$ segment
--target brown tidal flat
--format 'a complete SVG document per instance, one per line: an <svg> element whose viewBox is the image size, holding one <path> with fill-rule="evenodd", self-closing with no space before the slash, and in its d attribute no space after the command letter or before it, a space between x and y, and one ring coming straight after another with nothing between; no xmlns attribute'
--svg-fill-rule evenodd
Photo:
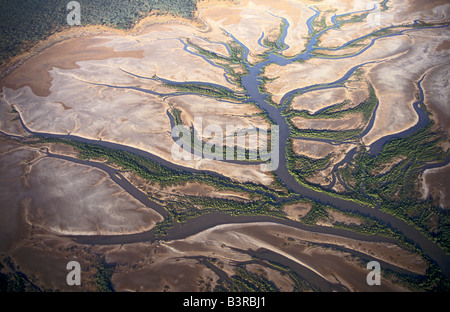
<svg viewBox="0 0 450 312"><path fill-rule="evenodd" d="M292 118L292 121L295 126L300 129L328 130L336 130L340 131L349 130L360 129L365 125L362 114L349 114L337 119L311 119L307 118L297 117Z"/></svg>
<svg viewBox="0 0 450 312"><path fill-rule="evenodd" d="M16 90L28 85L37 96L46 97L50 95L50 88L53 80L49 73L52 68L71 69L80 68L75 62L87 60L102 60L115 57L120 58L127 57L142 58L144 50L130 51L115 51L114 48L99 45L108 40L92 37L83 37L81 38L75 38L56 44L24 62L18 69L1 81L0 87L7 87Z"/></svg>
<svg viewBox="0 0 450 312"><path fill-rule="evenodd" d="M114 183L106 173L98 169L54 158L49 158L38 148L23 147L15 144L10 144L10 148L0 154L0 168L2 173L0 213L2 222L2 231L1 250L5 250L13 246L20 239L22 231L27 231L28 225L41 228L51 233L63 235L123 234L141 232L151 229L157 222L162 221L162 216L145 206ZM71 152L69 148L59 148L60 152ZM53 146L51 150L58 153L58 149Z"/></svg>
<svg viewBox="0 0 450 312"><path fill-rule="evenodd" d="M426 265L421 257L392 244L375 242L368 242L339 237L333 235L314 233L271 223L256 223L252 224L232 224L217 226L182 240L168 242L161 246L161 250L157 253L156 258L164 259L185 256L199 255L221 259L225 262L224 267L234 261L246 261L246 257L232 248L244 250L250 249L256 251L263 248L279 254L308 268L331 283L338 283L344 285L351 290L370 290L365 280L367 272L359 263L357 259L352 257L346 252L339 252L329 249L321 244L339 246L363 253L419 274L424 274ZM393 291L406 291L403 287L386 280L383 287L378 290ZM333 218L339 218L336 214ZM355 219L350 222L357 222Z"/></svg>
<svg viewBox="0 0 450 312"><path fill-rule="evenodd" d="M236 76L245 73L245 66L229 53L226 44L232 41L227 31L249 48L249 64L263 61L268 48L258 43L259 39L278 39L282 17L290 23L285 40L289 47L280 54L288 58L304 51L310 37L306 21L315 14L311 7L321 11L314 30L331 26L331 16L370 8L382 1L338 0L325 1L307 0L248 0L232 1L209 0L200 2L193 21L162 14L147 16L131 31L86 28L54 39L56 43L25 60L20 66L3 71L11 72L0 81L0 132L0 164L0 278L26 275L29 291L32 284L45 291L97 291L102 268L110 265L110 285L117 291L214 291L245 272L260 280L267 279L281 291L297 291L299 279L306 291L312 291L316 283L334 289L354 291L374 291L367 283L366 259L381 261L383 270L388 268L422 278L429 272L429 260L437 246L425 243L426 256L393 239L336 227L344 225L363 228L371 222L334 208L324 208L327 216L318 218L312 227L301 221L317 206L302 200L302 193L288 193L281 176L261 170L260 164L206 160L177 160L173 157L170 113L179 110L181 122L189 128L201 116L204 128L215 124L224 129L230 124L239 129L269 126L270 122L263 110L246 98ZM338 57L361 51L376 35L341 50L323 52L328 58L314 58L282 66L274 62L260 71L269 97L277 104L287 92L312 87L311 91L295 95L288 110L312 113L340 104L336 110L352 110L369 97L370 85L374 88L378 103L372 129L358 142L330 143L298 138L292 139L293 152L315 164L330 155L328 163L301 180L327 188L336 176L332 190L342 194L359 185L352 173L361 172L357 158L347 160L348 170L332 171L353 149L360 150L381 138L410 129L419 119L412 105L418 98L418 81L423 77L424 103L434 122L433 130L448 137L439 144L446 150L450 148L449 65L450 38L447 28L411 28L400 35L380 38L366 51L353 57ZM216 178L196 178L183 183L176 177L165 181L145 179L129 169L103 158L84 162L74 159L82 156L74 147L57 143L32 144L21 122L32 131L79 137L138 149L172 163L174 168L184 167L217 174ZM349 23L326 32L316 43L322 47L336 47L387 26L400 26L395 31L403 31L416 20L433 23L448 20L450 8L449 0L389 0L379 25L371 20ZM421 199L432 199L436 209L450 209L449 164L425 170L415 185ZM359 129L367 122L360 113L348 113L336 118L294 117L290 119L297 128L337 131ZM66 263L71 260L79 261L82 268L82 288L69 287L66 282ZM379 291L413 291L419 289L384 274ZM379 177L407 158L401 155L388 160L368 173ZM166 210L168 222L161 224L163 216L135 197L139 190ZM344 84L321 90L323 84L338 82L351 68L365 63ZM199 82L230 89L219 96L209 89L198 95ZM163 79L194 84L182 91L163 83ZM277 217L248 215L245 204ZM211 61L201 57L202 50L185 46L189 41L211 53ZM429 219L431 233L440 226L438 217ZM301 171L302 161L292 156L294 170ZM132 183L128 189L111 177ZM223 207L234 215L222 218ZM98 169L99 164L111 167L111 171ZM231 179L219 184L220 175ZM229 90L236 93L237 101L231 97ZM207 228L204 224L222 224ZM436 251L436 260L444 258ZM291 267L283 267L280 258ZM57 156L71 156L71 161Z"/></svg>
<svg viewBox="0 0 450 312"><path fill-rule="evenodd" d="M435 203L443 209L450 209L450 186L449 182L450 170L450 164L441 167L430 169L425 170L422 175L423 197L425 199L431 197Z"/></svg>

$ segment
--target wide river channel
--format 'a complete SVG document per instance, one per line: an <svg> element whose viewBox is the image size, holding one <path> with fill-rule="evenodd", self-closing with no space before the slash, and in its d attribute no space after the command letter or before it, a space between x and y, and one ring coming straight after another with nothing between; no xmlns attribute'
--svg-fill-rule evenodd
<svg viewBox="0 0 450 312"><path fill-rule="evenodd" d="M441 268L444 275L450 278L450 256L446 254L434 243L413 226L393 216L378 209L335 197L330 194L320 192L302 185L289 173L287 165L286 146L291 134L286 118L282 113L283 108L298 91L304 93L313 90L340 87L340 83L346 80L354 71L368 63L356 65L341 78L335 82L312 86L291 91L283 97L280 108L269 104L266 100L268 95L261 92L259 87L262 82L259 76L264 67L270 64L276 64L284 66L301 59L306 60L315 56L311 54L314 50L321 49L315 46L320 35L329 30L339 26L342 22L336 22L336 16L332 18L334 25L324 29L311 37L304 52L292 58L283 57L281 52L288 47L284 42L289 28L289 22L280 16L280 21L284 22L284 28L277 42L278 48L268 53L265 60L256 64L250 64L248 60L249 49L232 35L227 34L244 49L242 61L247 68L248 74L242 78L242 84L246 91L250 102L255 103L268 114L273 123L279 126L279 165L275 172L276 176L291 190L300 195L322 203L329 204L343 211L352 211L381 221L401 233L408 239L416 244ZM394 240L378 236L368 236L346 230L316 226L307 226L299 222L267 216L232 216L216 212L191 218L183 225L177 224L169 230L168 235L161 238L164 240L181 239L218 225L230 223L271 222L320 233L326 233L351 238L369 241L376 241L395 242ZM78 159L49 153L48 156L98 168L108 173L113 180L125 190L145 205L154 209L163 216L167 216L167 211L130 183L116 170L103 163ZM86 143L99 145L107 148L127 151L147 158L171 169L182 170L193 172L198 170L177 165L147 152L123 145L104 141L92 140L72 135L62 135L33 132L22 122L25 129L35 135L50 138L61 138ZM98 236L77 236L73 238L81 243L94 244L127 244L155 240L155 232L151 231L128 235ZM415 103L414 107L419 117L419 122L415 127L395 136L407 136L428 123L428 117L419 107L419 103ZM378 38L400 35L408 31L415 31L411 28L387 35L374 37L369 45L354 55L356 56L371 47ZM388 136L373 144L372 154L378 152L383 144L394 136ZM305 22L311 34L313 31L312 24L320 13L311 8L316 13ZM205 57L186 48L185 50L207 60ZM423 91L419 80L418 86L423 100ZM368 132L374 122L370 122L364 132ZM264 32L258 42L261 44ZM343 48L358 38L339 48ZM433 27L449 27L446 25ZM448 156L445 163L449 161Z"/></svg>

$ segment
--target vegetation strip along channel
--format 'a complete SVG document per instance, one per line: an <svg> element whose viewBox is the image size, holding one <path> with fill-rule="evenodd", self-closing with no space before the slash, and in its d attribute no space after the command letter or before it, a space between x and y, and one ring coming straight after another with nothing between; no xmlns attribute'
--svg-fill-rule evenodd
<svg viewBox="0 0 450 312"><path fill-rule="evenodd" d="M244 65L246 71L234 81L245 89L245 95L241 98L227 89L202 83L192 82L175 83L166 81L164 85L191 93L254 103L266 113L271 122L280 126L280 164L274 174L288 188L290 193L284 193L254 184L237 184L217 174L211 172L205 173L175 165L148 153L118 144L84 139L68 135L60 135L33 133L45 137L48 142L52 140L72 145L81 151L81 155L87 158L105 158L137 173L146 179L168 184L184 181L197 181L223 187L254 191L265 199L264 205L249 205L250 211L246 211L245 207L239 206L238 211L249 215L239 219L249 222L256 220L266 220L298 227L298 222L281 219L283 216L279 209L270 209L277 206L290 195L298 194L321 205L328 205L344 212L354 212L380 221L405 236L407 240L414 242L434 261L438 264L445 275L450 278L450 257L440 248L415 227L392 215L392 210L387 210L386 205L382 205L383 211L366 204L358 197L333 193L305 183L293 175L289 167L289 141L292 135L299 135L291 130L281 107L277 107L267 100L268 94L261 94L263 80L259 79L262 69L269 64L276 64L283 66L299 60L307 60L315 56L311 53L317 48L318 37L326 31L335 27L326 27L318 31L313 29L319 25L314 21L318 14L308 21L312 30L306 51L291 58L284 58L280 52L286 47L283 35L264 57L264 61L251 65L248 60L249 49L231 34L226 33L234 42L228 44L232 59ZM166 224L174 225L174 221L181 221L186 225L161 230L167 234L166 238L182 238L194 233L206 225L198 226L200 222L206 222L206 215L197 216L196 211L192 210L195 214L180 216L170 212ZM131 242L126 238L145 239L149 238L143 234L135 236L119 235L123 242ZM344 236L357 234L341 229L325 229ZM197 49L203 58L220 59L219 56ZM357 164L370 164L371 160L360 154L356 159ZM221 209L207 209L208 217L222 215ZM232 216L209 222L221 224L235 220ZM368 101L365 105L369 107L373 115L373 101ZM279 29L288 32L289 24L283 24ZM326 85L313 86L315 91L328 87ZM334 26L350 21L340 18ZM408 167L415 171L419 168L413 163ZM149 158L158 159L157 162L150 162ZM321 227L317 227L318 231L326 231ZM264 216L249 216L261 213ZM414 26L414 30L424 28ZM390 141L395 145L399 141ZM307 227L313 231L315 227ZM230 210L235 212L233 205ZM188 228L191 223L194 228ZM169 172L167 168L174 169ZM424 162L419 163L422 167Z"/></svg>
<svg viewBox="0 0 450 312"><path fill-rule="evenodd" d="M278 168L275 172L276 176L292 191L320 203L327 204L338 208L342 211L346 211L357 212L366 216L379 220L404 234L407 238L413 241L438 263L447 276L450 277L450 257L444 253L442 249L431 242L428 238L424 237L423 233L406 222L395 217L383 211L373 208L363 202L371 202L371 200L360 200L361 196L348 196L326 191L321 188L305 183L293 176L288 168L288 151L289 147L287 143L291 135L290 127L286 120L282 114L282 108L273 106L267 100L267 94L263 95L259 87L263 81L258 79L261 69L268 65L273 63L283 66L300 59L306 60L312 57L311 53L314 49L316 42L315 38L324 32L320 32L312 37L306 49L306 52L289 59L281 57L274 52L270 52L268 57L262 62L252 66L248 61L245 53L243 57L243 61L248 70L249 74L242 77L242 84L247 91L251 100L255 102L262 109L269 115L270 120L280 127L280 163ZM369 98L360 107L363 113L365 121L369 117L367 112L373 111L377 101L372 89ZM359 64L346 74L348 76L359 68ZM327 85L315 87L314 90L319 90L327 87ZM244 52L249 50L242 43L238 43L243 46ZM355 135L361 134L358 130ZM436 27L444 27L440 25ZM376 38L382 38L382 36Z"/></svg>

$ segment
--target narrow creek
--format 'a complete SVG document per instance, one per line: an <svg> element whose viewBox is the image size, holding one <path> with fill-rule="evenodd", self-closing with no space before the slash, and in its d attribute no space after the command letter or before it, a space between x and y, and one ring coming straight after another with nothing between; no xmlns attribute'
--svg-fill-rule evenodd
<svg viewBox="0 0 450 312"><path fill-rule="evenodd" d="M287 46L284 42L290 26L286 19L280 18L285 24L282 34L277 42L278 50L273 50L267 55L265 60L256 64L252 64L248 61L249 49L232 35L228 34L243 50L242 61L248 70L248 74L242 77L242 84L249 98L248 102L256 103L258 107L265 111L275 125L279 126L279 142L280 146L279 165L274 173L288 188L300 195L337 208L342 211L358 212L363 215L379 220L401 233L408 239L415 243L433 260L437 263L447 277L450 277L450 256L446 255L438 246L413 226L389 214L368 206L362 205L355 202L335 197L328 193L320 192L299 184L289 172L287 165L286 145L291 136L290 128L282 112L285 106L298 91L307 92L311 90L318 90L335 87L340 83L346 80L357 69L369 63L356 65L337 81L321 85L316 85L291 91L283 97L280 107L273 106L266 101L268 95L261 92L259 88L262 82L260 75L263 69L270 64L284 66L301 59L306 60L314 57L313 52L319 48L315 46L320 35L329 30L337 27L341 24L333 17L333 25L318 32L309 41L305 51L292 58L283 57L282 53ZM381 241L394 242L394 240L376 236L368 236L345 230L328 227L312 226L307 226L299 222L271 217L263 216L232 216L220 213L212 213L189 219L184 225L176 224L163 239L166 240L181 239L217 225L231 223L270 222L286 225L315 232L331 234L368 241ZM177 165L150 153L124 145L97 140L92 140L72 135L63 135L33 132L22 122L23 127L29 132L34 135L50 138L62 138L84 143L94 144L116 150L123 150L147 158L171 169L192 172L198 172L198 170ZM116 171L105 164L58 155L49 154L49 157L54 157L77 163L95 167L107 172L111 178L126 191L148 207L154 209L163 216L167 216L167 211L159 204L151 200ZM126 244L155 240L155 234L153 230L144 233L126 235L73 237L77 242L89 244ZM419 106L420 102L415 102L414 107L419 117L419 123L414 127L398 135L406 136L421 128L428 120L426 115ZM370 149L371 153L376 154L391 137L385 137L372 145ZM311 35L313 31L312 24L321 13L311 8L316 13L308 19L306 23ZM396 34L391 34L373 38L369 48L377 39L402 34L413 29L408 29ZM190 50L185 50L199 56L205 59L205 57ZM261 46L264 33L258 41ZM420 85L422 78L418 85L423 97L423 92ZM212 175L221 176L213 172L207 172ZM368 128L374 123L372 118ZM371 129L367 128L363 133L367 133ZM181 94L189 94L188 91Z"/></svg>

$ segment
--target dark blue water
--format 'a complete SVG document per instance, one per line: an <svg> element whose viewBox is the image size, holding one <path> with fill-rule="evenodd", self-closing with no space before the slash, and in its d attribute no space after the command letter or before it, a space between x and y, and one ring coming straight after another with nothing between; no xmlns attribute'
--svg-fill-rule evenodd
<svg viewBox="0 0 450 312"><path fill-rule="evenodd" d="M286 48L284 41L288 33L290 24L285 19L281 18L285 24L277 44L278 49L267 54L265 60L256 64L250 64L248 60L249 49L230 33L225 33L243 49L242 62L249 72L242 79L242 84L249 99L247 102L255 103L269 115L270 119L279 127L280 163L274 173L287 187L296 193L322 203L330 205L344 211L353 211L380 220L402 233L426 252L442 269L446 275L450 277L450 257L444 254L442 250L427 238L422 235L418 230L393 216L370 207L346 200L309 188L298 183L287 169L286 146L291 134L285 117L282 113L284 107L286 107L296 92L303 92L338 87L353 74L355 70L368 63L356 65L341 78L333 82L320 85L313 85L292 91L283 98L282 107L273 106L267 102L268 94L262 94L259 89L261 82L260 75L265 66L273 63L282 67L298 60L307 60L313 57L313 52L320 49L316 47L317 40L322 34L331 29L339 27L340 23L334 17L333 24L314 35L312 24L321 13L312 8L310 9L316 13L305 22L311 37L304 51L292 58L283 57L282 53ZM213 224L221 224L226 223L228 219L224 217L214 220L209 215L191 219L181 227L176 227L169 233L169 237L178 237L196 232ZM154 155L128 147L101 141L88 140L71 136L37 133L33 133L38 135L71 139L115 149L122 149L151 159L155 159ZM419 116L419 124L413 129L408 130L409 134L421 127L423 120L428 120L421 113L420 104L423 100L423 93L420 85L422 78L418 85L421 93L421 101L416 102L414 107ZM129 242L144 239L149 240L149 234L143 234L133 236L123 235L116 237L113 241ZM170 168L186 171L197 171L194 169L184 168L156 157L157 162ZM194 52L184 43L187 52L197 55L213 66L225 68L211 62L206 57ZM376 153L385 142L381 141L371 146L371 152ZM124 87L110 86L110 87L134 89L138 91L152 93L152 91L131 87ZM374 41L384 37L393 36L399 34L391 34L371 39L371 43L366 49L370 48ZM270 221L299 225L292 221L281 220L277 221L270 217ZM175 96L181 94L189 94L189 92L175 93L158 95L165 96ZM265 217L248 217L244 220L260 220ZM365 132L370 130L373 120L371 120ZM264 37L264 32L257 42L261 43ZM336 49L338 50L345 47L348 43ZM213 87L220 87L213 84L206 84ZM167 79L166 83L176 83ZM233 222L237 222L238 218L232 218ZM347 230L345 236L352 235ZM382 140L390 140L389 136ZM327 229L327 231L335 231L335 229ZM148 77L139 77L149 79L155 79ZM406 132L399 135L409 135ZM356 40L366 37L362 36Z"/></svg>
<svg viewBox="0 0 450 312"><path fill-rule="evenodd" d="M281 55L281 51L272 51L264 61L254 65L249 63L247 57L248 53L244 53L243 61L249 73L242 78L242 84L249 95L250 101L254 102L269 115L272 121L280 128L280 159L279 166L275 173L278 178L289 188L295 192L319 202L326 203L345 211L354 211L381 220L402 233L408 238L415 242L433 258L437 261L447 276L450 276L450 257L444 254L440 248L422 235L419 231L402 221L386 213L353 202L340 199L327 194L315 191L298 183L287 169L286 144L290 136L290 130L285 117L281 113L283 108L287 106L295 93L338 87L353 74L355 70L371 62L356 65L352 68L341 78L333 82L320 85L313 85L291 91L283 97L280 108L270 105L266 100L268 95L259 92L259 86L262 82L258 77L264 67L270 64L276 64L280 66L285 66L300 59L306 60L312 57L312 52L316 50L315 46L318 38L325 32L333 28L338 27L340 23L335 20L333 26L326 28L314 35L308 43L304 52L292 58L286 58ZM423 91L421 87L422 77L418 84L421 100L415 103L414 107L419 117L418 124L397 136L406 136L413 133L428 123L428 119L419 104L423 102ZM393 33L373 38L368 46L352 56L359 55L371 47L377 39L400 35L412 30L404 30L397 33ZM371 153L376 154L384 143L393 138L388 136L371 146ZM316 12L307 22L308 29L312 34L312 24L320 13L312 8ZM367 134L373 126L375 115L374 113L362 135ZM343 161L350 161L356 152L355 148ZM247 52L248 50L242 43L238 42ZM337 50L348 46L345 44ZM435 27L449 27L445 25ZM284 32L289 31L286 26ZM278 46L283 46L282 41ZM362 36L356 40L366 37Z"/></svg>

